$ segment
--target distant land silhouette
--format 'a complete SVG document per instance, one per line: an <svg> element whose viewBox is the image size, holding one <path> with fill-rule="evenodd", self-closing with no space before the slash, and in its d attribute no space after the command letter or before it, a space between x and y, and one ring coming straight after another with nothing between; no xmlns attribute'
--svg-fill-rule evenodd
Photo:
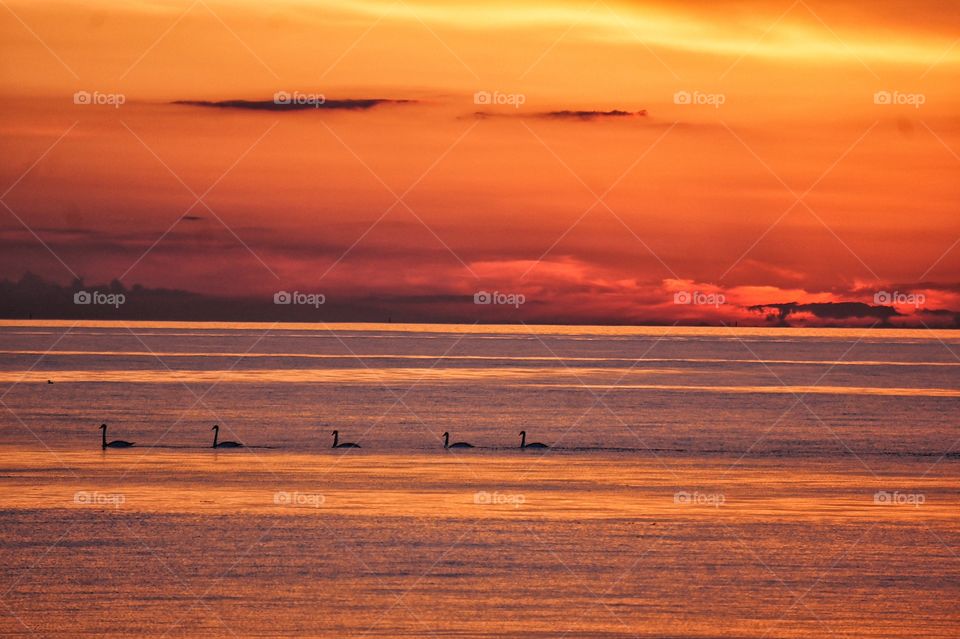
<svg viewBox="0 0 960 639"><path fill-rule="evenodd" d="M117 280L104 284L87 284L81 278L63 286L27 271L18 281L0 280L0 319L54 319L265 322L338 322L477 323L478 310L469 296L459 295L388 296L358 295L340 299L327 298L321 306L302 304L275 304L272 296L224 297L175 289L149 288L136 284L129 288ZM750 326L789 327L792 314L812 315L823 321L825 327L847 327L849 319L872 320L878 328L894 327L893 318L909 318L890 306L872 305L859 302L813 303L779 302L747 307L756 317ZM674 325L669 318L639 318L634 321L613 321L605 317L543 319L543 311L531 315L513 314L505 309L504 314L493 317L480 315L480 323L501 324L525 323L599 325ZM923 309L925 315L952 320L945 328L960 328L960 311ZM97 303L76 302L74 296L84 293L98 295ZM695 326L724 326L717 322L697 322L685 321L675 325Z"/></svg>

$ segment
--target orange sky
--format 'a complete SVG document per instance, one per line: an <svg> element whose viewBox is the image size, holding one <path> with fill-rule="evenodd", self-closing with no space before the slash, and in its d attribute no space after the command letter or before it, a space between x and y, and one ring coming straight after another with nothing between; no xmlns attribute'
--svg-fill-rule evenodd
<svg viewBox="0 0 960 639"><path fill-rule="evenodd" d="M318 291L342 305L375 300L397 318L416 320L618 322L768 322L769 304L843 302L883 305L884 294L898 293L894 323L953 325L960 310L960 7L951 2L660 2L426 1L422 0L169 2L94 0L50 2L6 0L0 7L0 202L0 277L17 280L26 269L64 284L77 275L94 284L122 277L123 283L267 300L278 290ZM874 324L873 312L830 317L803 305L791 311L791 322ZM322 109L269 108L277 92L325 98ZM472 304L477 290L524 294L523 307ZM476 104L476 92L495 93L508 104ZM75 104L78 90L107 104ZM202 103L245 100L229 108ZM371 106L348 100L387 100Z"/></svg>

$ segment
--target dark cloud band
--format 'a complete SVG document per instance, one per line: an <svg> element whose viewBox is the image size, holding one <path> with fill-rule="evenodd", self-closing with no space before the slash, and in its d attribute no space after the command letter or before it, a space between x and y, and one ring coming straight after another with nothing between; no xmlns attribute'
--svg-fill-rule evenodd
<svg viewBox="0 0 960 639"><path fill-rule="evenodd" d="M249 100L230 100L214 101L192 100L179 100L172 103L178 105L226 109L279 112L319 110L335 110L358 111L368 110L378 106L392 104L405 104L415 102L411 100L405 100L374 98L367 99L350 99L281 102L270 100L253 101Z"/></svg>

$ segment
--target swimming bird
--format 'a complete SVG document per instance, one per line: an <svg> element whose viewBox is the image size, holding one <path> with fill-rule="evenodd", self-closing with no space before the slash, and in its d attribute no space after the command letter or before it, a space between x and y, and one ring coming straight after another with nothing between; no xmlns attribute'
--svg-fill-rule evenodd
<svg viewBox="0 0 960 639"><path fill-rule="evenodd" d="M360 448L359 444L349 442L339 443L339 431L335 429L332 433L334 440L332 448Z"/></svg>
<svg viewBox="0 0 960 639"><path fill-rule="evenodd" d="M451 444L449 442L449 433L444 431L443 435L444 441L444 449L455 448L473 448L474 446L466 442L458 442Z"/></svg>
<svg viewBox="0 0 960 639"><path fill-rule="evenodd" d="M99 429L102 431L102 449L111 448L125 448L134 446L134 443L122 440L115 440L108 442L106 438L107 426L105 423L100 425Z"/></svg>
<svg viewBox="0 0 960 639"><path fill-rule="evenodd" d="M242 443L231 441L218 442L219 429L219 425L215 425L211 428L214 432L214 438L212 446L214 448L238 448L244 446Z"/></svg>
<svg viewBox="0 0 960 639"><path fill-rule="evenodd" d="M537 442L533 442L529 444L526 443L526 431L520 431L521 441L520 445L521 449L533 448L538 449L545 449L550 447L545 444Z"/></svg>

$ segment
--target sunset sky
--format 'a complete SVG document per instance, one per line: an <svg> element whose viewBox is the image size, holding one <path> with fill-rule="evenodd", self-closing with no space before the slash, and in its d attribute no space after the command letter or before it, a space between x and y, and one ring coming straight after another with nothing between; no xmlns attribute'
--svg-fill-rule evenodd
<svg viewBox="0 0 960 639"><path fill-rule="evenodd" d="M18 280L28 270L52 282L122 283L271 302L276 291L318 292L341 310L376 305L397 320L424 321L771 323L770 315L787 312L792 324L847 324L960 325L960 5L950 1L588 1L276 0L272 1L2 0L0 4L0 279ZM523 306L473 304L478 291L523 295ZM894 306L897 314L869 307Z"/></svg>

